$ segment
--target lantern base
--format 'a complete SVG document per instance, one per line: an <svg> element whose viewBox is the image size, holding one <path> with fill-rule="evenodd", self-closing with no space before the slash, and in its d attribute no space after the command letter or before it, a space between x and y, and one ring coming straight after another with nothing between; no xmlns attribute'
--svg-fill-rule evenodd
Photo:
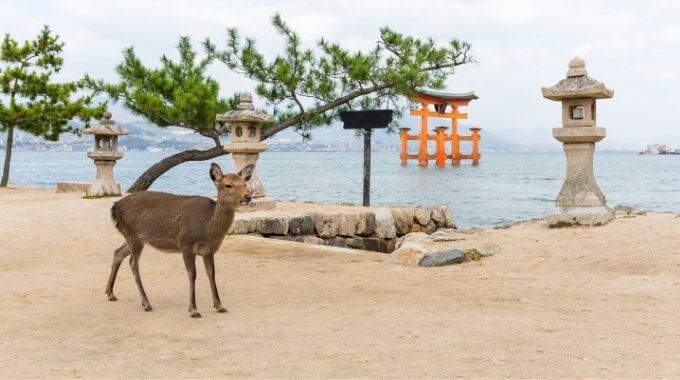
<svg viewBox="0 0 680 380"><path fill-rule="evenodd" d="M96 181L90 186L86 192L86 195L91 197L114 196L121 196L121 188L115 181L113 175L113 169L116 163L116 160L95 160L95 164L97 169Z"/></svg>
<svg viewBox="0 0 680 380"><path fill-rule="evenodd" d="M555 228L573 226L601 226L606 224L614 218L614 214L612 210L605 206L598 206L596 207L555 207L552 212L546 218L549 228Z"/></svg>
<svg viewBox="0 0 680 380"><path fill-rule="evenodd" d="M101 181L97 180L87 189L86 194L89 197L117 196L121 196L121 190L120 185L113 182L107 181Z"/></svg>
<svg viewBox="0 0 680 380"><path fill-rule="evenodd" d="M252 199L250 203L246 206L241 206L237 208L237 212L252 212L266 210L271 210L276 208L276 201L270 197L264 196L266 197L256 197Z"/></svg>

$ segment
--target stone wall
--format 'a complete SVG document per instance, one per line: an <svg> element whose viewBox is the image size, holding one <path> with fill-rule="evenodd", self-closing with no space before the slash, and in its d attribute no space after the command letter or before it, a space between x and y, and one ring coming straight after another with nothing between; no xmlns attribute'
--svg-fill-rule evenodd
<svg viewBox="0 0 680 380"><path fill-rule="evenodd" d="M397 207L357 208L353 210L334 213L328 212L313 212L288 215L272 212L270 216L251 216L247 213L238 214L230 230L229 234L257 234L265 237L311 244L320 244L389 253L393 251L400 237L411 232L423 232L430 234L441 228L456 228L451 210L445 206L437 207Z"/></svg>

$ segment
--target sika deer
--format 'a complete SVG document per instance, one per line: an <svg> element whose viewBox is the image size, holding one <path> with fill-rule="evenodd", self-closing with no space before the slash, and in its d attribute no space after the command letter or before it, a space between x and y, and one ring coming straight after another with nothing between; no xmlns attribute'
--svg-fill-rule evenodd
<svg viewBox="0 0 680 380"><path fill-rule="evenodd" d="M109 300L116 301L113 288L118 270L123 259L131 254L130 265L141 297L142 305L145 311L153 311L143 288L139 272L139 260L145 242L162 251L182 253L189 279L191 317L200 318L195 302L196 256L202 256L210 284L215 309L219 312L227 312L221 303L215 281L214 254L220 246L233 221L236 206L249 204L251 198L246 189L246 183L252 176L255 167L251 164L244 168L237 174L224 174L218 164L212 163L210 169L210 176L217 189L217 200L199 196L182 196L159 192L140 192L131 194L112 205L111 215L116 227L124 237L126 242L115 251L111 271L106 290Z"/></svg>

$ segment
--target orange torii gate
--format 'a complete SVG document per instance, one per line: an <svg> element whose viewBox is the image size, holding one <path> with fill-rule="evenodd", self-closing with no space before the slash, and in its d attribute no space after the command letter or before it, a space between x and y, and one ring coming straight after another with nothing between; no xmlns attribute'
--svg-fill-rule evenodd
<svg viewBox="0 0 680 380"><path fill-rule="evenodd" d="M433 159L439 167L445 166L445 161L450 158L453 165L458 166L461 159L471 159L474 166L478 165L481 156L479 152L480 128L470 128L472 134L467 136L459 135L458 130L458 119L467 119L467 114L458 112L459 107L467 106L471 100L478 99L474 92L457 94L453 93L447 93L424 89L417 89L413 100L420 104L421 108L409 110L411 116L421 116L421 130L419 135L408 135L409 128L400 128L401 150L401 164L405 166L408 159L417 159L420 166L428 166L428 160ZM436 127L433 135L429 134L427 117L444 118L451 119L451 134L447 135L445 126ZM461 154L460 147L460 141L472 141L472 154ZM419 149L418 154L408 154L408 140L419 140ZM436 141L436 151L434 155L428 153L428 141ZM451 141L451 154L446 154L446 141ZM434 109L429 109L432 104Z"/></svg>

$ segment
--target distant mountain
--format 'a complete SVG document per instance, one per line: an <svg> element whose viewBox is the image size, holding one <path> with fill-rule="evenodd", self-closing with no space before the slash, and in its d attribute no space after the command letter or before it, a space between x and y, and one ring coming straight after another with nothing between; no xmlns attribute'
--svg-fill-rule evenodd
<svg viewBox="0 0 680 380"><path fill-rule="evenodd" d="M212 147L213 141L186 128L174 127L158 127L141 119L131 119L118 123L131 134L122 138L120 144L128 149L144 150L148 148L159 148L181 150ZM481 131L482 139L479 146L482 151L517 152L562 151L562 145L552 138L552 128L514 129L485 129ZM272 145L282 144L278 149L272 146L272 150L281 149L300 151L309 150L311 145L326 145L341 148L353 144L359 144L357 150L362 148L354 130L345 130L339 122L329 126L317 128L312 131L312 140L305 145L300 134L291 129L281 132L268 142ZM400 142L398 133L389 133L385 130L379 130L374 133L373 140L374 144L390 149L398 149ZM18 130L15 140L17 146L29 149L35 145L55 145ZM66 133L58 144L67 144L80 151L90 144L90 139L86 136L80 137ZM609 137L597 145L599 150L633 150L630 145ZM4 147L5 136L0 133L0 147ZM464 134L470 133L467 128L461 127L460 132ZM418 127L411 129L412 134L417 133ZM224 136L221 141L227 142L230 137Z"/></svg>

